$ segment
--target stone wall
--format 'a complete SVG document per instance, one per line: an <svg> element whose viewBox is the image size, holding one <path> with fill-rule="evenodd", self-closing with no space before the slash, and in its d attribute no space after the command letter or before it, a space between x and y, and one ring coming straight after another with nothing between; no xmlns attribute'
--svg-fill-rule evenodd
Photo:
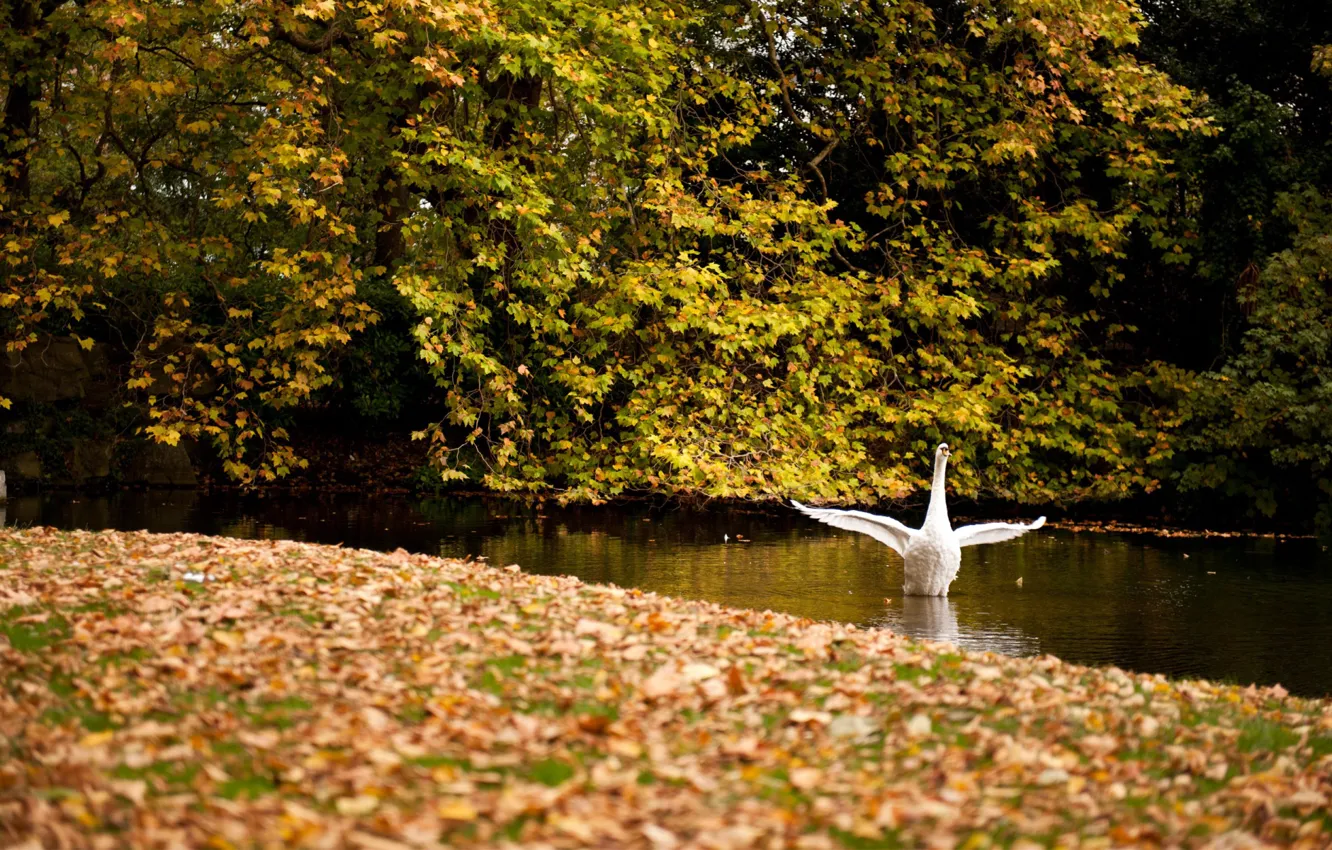
<svg viewBox="0 0 1332 850"><path fill-rule="evenodd" d="M85 400L95 406L103 406L115 390L104 346L94 344L91 350L85 349L71 337L52 337L40 341L19 352L6 352L0 370L0 393L17 403L47 404L75 400Z"/></svg>
<svg viewBox="0 0 1332 850"><path fill-rule="evenodd" d="M71 337L48 337L20 352L9 352L0 357L0 394L13 400L13 408L0 411L0 468L6 471L11 490L23 493L45 488L105 489L117 484L157 487L196 487L199 480L189 454L184 447L160 445L141 437L136 419L142 414L124 405L128 397L105 346L98 344L87 350Z"/></svg>

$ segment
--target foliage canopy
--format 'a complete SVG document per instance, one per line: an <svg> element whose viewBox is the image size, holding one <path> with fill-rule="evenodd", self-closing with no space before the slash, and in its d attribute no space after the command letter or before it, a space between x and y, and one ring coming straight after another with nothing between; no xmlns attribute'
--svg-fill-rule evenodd
<svg viewBox="0 0 1332 850"><path fill-rule="evenodd" d="M413 417L446 478L475 477L491 487L596 498L645 489L724 496L797 495L869 501L903 496L922 484L919 454L943 438L964 446L958 490L1030 501L1112 497L1155 489L1169 471L1182 413L1171 401L1194 377L1134 352L1135 328L1115 298L1145 256L1158 268L1186 268L1193 257L1179 214L1175 157L1212 132L1190 93L1142 58L1140 12L1116 0L984 0L974 3L811 0L789 4L521 0L501 3L214 0L187 4L5 0L0 182L1 321L8 351L18 356L50 332L116 345L157 440L205 439L239 481L275 478L301 462L285 442L294 411L354 409L367 416Z"/></svg>

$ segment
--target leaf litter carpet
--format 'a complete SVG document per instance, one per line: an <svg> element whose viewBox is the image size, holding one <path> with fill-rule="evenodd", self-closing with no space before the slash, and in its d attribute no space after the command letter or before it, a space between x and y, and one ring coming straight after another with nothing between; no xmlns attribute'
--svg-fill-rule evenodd
<svg viewBox="0 0 1332 850"><path fill-rule="evenodd" d="M40 528L0 532L0 848L398 848L421 847L791 848L960 847L1327 847L1332 833L1332 702L1297 699L1278 688L1243 688L1076 666L1051 657L1016 659L908 640L888 632L693 602L471 562L278 541L251 541L175 534L60 532Z"/></svg>

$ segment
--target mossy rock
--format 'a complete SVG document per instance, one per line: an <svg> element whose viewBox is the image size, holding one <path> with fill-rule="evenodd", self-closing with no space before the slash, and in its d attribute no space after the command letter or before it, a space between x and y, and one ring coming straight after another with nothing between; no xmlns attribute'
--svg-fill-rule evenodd
<svg viewBox="0 0 1332 850"><path fill-rule="evenodd" d="M93 384L105 378L109 372L106 356L101 346L94 345L91 350L85 349L71 337L50 337L29 346L20 352L9 352L0 364L0 394L22 402L45 404L85 398Z"/></svg>
<svg viewBox="0 0 1332 850"><path fill-rule="evenodd" d="M186 449L179 445L173 446L157 443L147 443L133 455L125 471L124 482L131 484L139 484L155 487L197 487L197 476Z"/></svg>

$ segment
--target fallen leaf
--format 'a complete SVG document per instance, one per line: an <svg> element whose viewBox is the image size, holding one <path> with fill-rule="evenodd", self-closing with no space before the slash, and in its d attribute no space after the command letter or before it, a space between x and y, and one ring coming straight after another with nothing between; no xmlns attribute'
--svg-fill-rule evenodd
<svg viewBox="0 0 1332 850"><path fill-rule="evenodd" d="M675 850L681 843L674 833L655 824L648 823L642 826L641 831L651 844L654 850Z"/></svg>
<svg viewBox="0 0 1332 850"><path fill-rule="evenodd" d="M808 790L817 787L822 781L824 776L823 771L812 767L801 767L790 771L790 784L800 790Z"/></svg>
<svg viewBox="0 0 1332 850"><path fill-rule="evenodd" d="M436 811L441 818L454 821L467 822L477 820L478 812L467 800L446 800L438 805Z"/></svg>
<svg viewBox="0 0 1332 850"><path fill-rule="evenodd" d="M229 649L239 649L244 645L245 639L244 634L238 631L214 630L210 636L217 643Z"/></svg>
<svg viewBox="0 0 1332 850"><path fill-rule="evenodd" d="M341 814L348 816L360 816L368 814L376 809L380 802L376 796L364 794L351 797L338 798L335 804L336 810Z"/></svg>
<svg viewBox="0 0 1332 850"><path fill-rule="evenodd" d="M675 692L683 682L683 677L673 664L669 663L659 668L646 680L642 684L640 691L646 698L659 698Z"/></svg>
<svg viewBox="0 0 1332 850"><path fill-rule="evenodd" d="M928 736L932 731L932 722L928 715L921 713L916 713L910 719L906 725L906 732L913 737L919 737Z"/></svg>

